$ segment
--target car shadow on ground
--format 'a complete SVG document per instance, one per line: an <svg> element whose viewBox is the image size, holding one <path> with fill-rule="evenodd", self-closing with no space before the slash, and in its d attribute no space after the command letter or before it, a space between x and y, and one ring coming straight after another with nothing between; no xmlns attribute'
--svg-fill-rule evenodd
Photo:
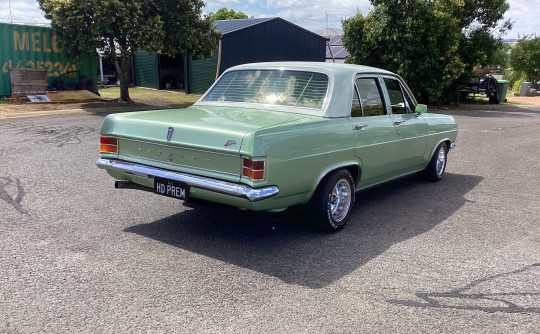
<svg viewBox="0 0 540 334"><path fill-rule="evenodd" d="M462 175L446 173L443 181L435 183L423 182L414 177L404 179L358 193L355 207L347 226L338 233L324 234L312 229L305 223L300 223L302 217L299 211L291 210L279 214L248 212L214 204L195 203L191 209L151 223L128 227L125 232L133 233L212 258L278 278L284 282L314 288L324 287L354 271L395 244L429 231L449 217L466 203L465 195L482 181L482 176Z"/></svg>

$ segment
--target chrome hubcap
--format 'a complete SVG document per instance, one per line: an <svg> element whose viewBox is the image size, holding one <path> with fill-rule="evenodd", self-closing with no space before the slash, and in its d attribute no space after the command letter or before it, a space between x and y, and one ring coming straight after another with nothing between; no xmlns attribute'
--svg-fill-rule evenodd
<svg viewBox="0 0 540 334"><path fill-rule="evenodd" d="M439 149L437 159L436 167L436 171L437 175L441 176L444 171L446 162L446 151L443 145Z"/></svg>
<svg viewBox="0 0 540 334"><path fill-rule="evenodd" d="M332 219L336 222L340 222L346 217L350 207L352 198L352 190L350 184L344 179L340 179L336 184L333 189L330 200L330 211Z"/></svg>

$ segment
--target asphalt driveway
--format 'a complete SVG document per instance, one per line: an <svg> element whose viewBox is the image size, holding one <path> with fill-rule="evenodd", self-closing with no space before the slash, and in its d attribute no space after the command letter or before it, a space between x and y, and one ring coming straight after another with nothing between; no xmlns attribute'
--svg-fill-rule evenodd
<svg viewBox="0 0 540 334"><path fill-rule="evenodd" d="M104 113L79 113L36 117L0 119L0 333L440 333L538 333L540 325L540 106L487 105L461 110L442 110L456 117L460 131L457 148L450 152L447 173L440 183L427 183L412 177L359 193L351 220L343 232L321 235L298 222L298 212L271 214L244 212L231 208L201 203L186 203L140 191L114 189L113 180L93 165L98 155L98 132Z"/></svg>

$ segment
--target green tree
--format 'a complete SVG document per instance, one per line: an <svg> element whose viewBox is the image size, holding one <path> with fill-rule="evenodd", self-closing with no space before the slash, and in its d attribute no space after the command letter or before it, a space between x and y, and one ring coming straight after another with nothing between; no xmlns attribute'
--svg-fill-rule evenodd
<svg viewBox="0 0 540 334"><path fill-rule="evenodd" d="M457 95L457 88L471 77L473 66L496 62L494 50L501 47L500 36L511 27L510 22L499 23L508 8L507 0L372 0L375 9L366 16L359 14L343 21L343 41L351 56L349 61L384 68L398 73L410 84L411 88L421 102L436 102Z"/></svg>
<svg viewBox="0 0 540 334"><path fill-rule="evenodd" d="M514 71L519 72L523 72L525 75L527 80L537 83L540 79L540 37L536 37L532 38L527 36L518 40L518 41L512 49L510 55L510 63Z"/></svg>
<svg viewBox="0 0 540 334"><path fill-rule="evenodd" d="M96 55L96 49L103 50L114 62L120 81L120 99L125 102L131 102L128 89L131 70L131 59L135 52L142 49L151 52L173 56L179 53L190 55L208 55L215 47L219 35L206 20L201 19L201 9L204 5L203 0L133 0L129 1L115 0L37 0L40 6L56 31L59 45L67 56L76 60L85 55Z"/></svg>
<svg viewBox="0 0 540 334"><path fill-rule="evenodd" d="M511 47L507 44L505 44L501 42L498 47L494 50L492 54L491 61L487 66L491 68L500 68L505 69L509 64L509 53L511 49Z"/></svg>
<svg viewBox="0 0 540 334"><path fill-rule="evenodd" d="M249 16L241 11L236 11L232 9L224 8L220 8L214 13L215 12L210 12L210 13L206 15L205 19L210 22L213 22L217 20L243 19L247 19L248 17Z"/></svg>

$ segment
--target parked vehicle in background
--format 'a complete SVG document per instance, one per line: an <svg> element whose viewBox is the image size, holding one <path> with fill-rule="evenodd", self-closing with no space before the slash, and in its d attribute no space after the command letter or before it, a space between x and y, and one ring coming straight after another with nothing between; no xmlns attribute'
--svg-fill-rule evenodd
<svg viewBox="0 0 540 334"><path fill-rule="evenodd" d="M130 188L146 190L187 201L195 198L257 211L281 211L293 206L304 205L314 225L326 231L340 230L350 218L356 192L402 176L419 173L431 181L438 181L443 177L449 149L455 146L457 134L456 121L450 116L428 113L426 105L418 104L404 81L394 73L371 67L343 64L304 62L252 63L229 68L194 106L183 109L114 114L107 116L101 129L100 157L96 164L116 179L115 188Z"/></svg>
<svg viewBox="0 0 540 334"><path fill-rule="evenodd" d="M491 75L487 75L483 76L479 76L475 78L475 82L465 85L460 89L461 96L464 101L469 95L474 94L485 95L488 99L490 103L494 104L498 104L502 93L500 89L498 81Z"/></svg>

